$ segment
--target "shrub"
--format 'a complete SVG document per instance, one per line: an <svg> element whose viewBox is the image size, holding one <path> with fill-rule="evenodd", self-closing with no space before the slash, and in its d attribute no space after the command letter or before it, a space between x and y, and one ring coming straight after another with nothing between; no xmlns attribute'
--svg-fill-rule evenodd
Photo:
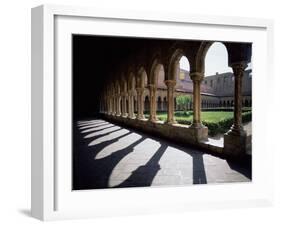
<svg viewBox="0 0 281 226"><path fill-rule="evenodd" d="M213 136L219 133L220 133L221 129L219 125L219 123L212 122L208 122L204 121L202 123L206 126L208 127L208 131L209 135Z"/></svg>
<svg viewBox="0 0 281 226"><path fill-rule="evenodd" d="M242 115L242 122L244 123L252 121L252 112L250 111L246 111L248 112L243 112Z"/></svg>
<svg viewBox="0 0 281 226"><path fill-rule="evenodd" d="M243 107L242 110L242 112L248 112L252 110L252 108L250 107Z"/></svg>
<svg viewBox="0 0 281 226"><path fill-rule="evenodd" d="M216 122L203 120L202 123L206 126L208 127L210 136L214 136L218 134L222 134L228 131L231 127L233 123L233 117L226 117L228 118L223 118L220 120ZM186 112L182 111L177 111L176 113L175 111L176 120L178 123L187 125L191 125L192 123L192 117L188 118L190 116L194 113L191 111ZM242 113L242 121L243 123L250 122L252 119L252 112L250 111L246 111ZM162 121L166 121L167 119L167 115L165 114L161 114L163 115L158 115L158 119ZM145 116L148 118L149 114Z"/></svg>
<svg viewBox="0 0 281 226"><path fill-rule="evenodd" d="M176 117L188 117L192 115L194 113L191 111L176 111L175 114Z"/></svg>
<svg viewBox="0 0 281 226"><path fill-rule="evenodd" d="M191 96L185 95L179 95L181 96L177 96L176 99L176 104L181 108L179 109L183 109L185 112L187 109L187 107L191 100Z"/></svg>
<svg viewBox="0 0 281 226"><path fill-rule="evenodd" d="M220 133L224 133L228 131L231 127L233 124L233 118L225 118L227 119L223 119L217 122L213 122L203 121L202 123L206 126L207 126L209 131L209 135L214 136ZM253 112L250 111L242 113L242 121L243 123L250 122L252 119L252 113Z"/></svg>
<svg viewBox="0 0 281 226"><path fill-rule="evenodd" d="M193 123L191 121L183 119L176 119L176 121L180 124L190 125Z"/></svg>
<svg viewBox="0 0 281 226"><path fill-rule="evenodd" d="M166 119L166 117L162 116L158 116L158 120L163 121L167 120Z"/></svg>

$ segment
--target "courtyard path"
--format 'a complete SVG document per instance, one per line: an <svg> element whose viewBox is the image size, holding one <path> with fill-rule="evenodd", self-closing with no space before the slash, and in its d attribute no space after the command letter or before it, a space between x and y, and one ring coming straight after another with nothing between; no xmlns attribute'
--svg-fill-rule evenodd
<svg viewBox="0 0 281 226"><path fill-rule="evenodd" d="M179 186L197 184L228 183L233 182L247 182L251 181L251 176L250 169L248 168L211 155L203 153L193 148L180 146L162 139L150 136L134 130L126 128L98 119L78 121L74 128L73 155L73 189L83 189L144 186Z"/></svg>

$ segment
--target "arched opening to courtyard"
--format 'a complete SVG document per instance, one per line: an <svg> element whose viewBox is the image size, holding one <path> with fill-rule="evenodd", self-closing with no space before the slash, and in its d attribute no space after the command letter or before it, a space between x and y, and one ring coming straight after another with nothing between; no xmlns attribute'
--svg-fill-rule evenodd
<svg viewBox="0 0 281 226"><path fill-rule="evenodd" d="M167 117L167 122L171 124L175 123L180 124L190 125L192 121L192 116L193 112L191 111L192 107L193 89L193 85L192 81L190 77L190 64L188 59L183 49L179 48L173 52L170 58L168 73L167 78L165 82L167 87L168 106Z"/></svg>
<svg viewBox="0 0 281 226"><path fill-rule="evenodd" d="M233 49L229 48L229 43L215 42L206 47L205 64L205 75L202 90L203 90L202 97L202 123L210 128L210 124L218 129L210 129L208 134L217 139L220 139L223 143L224 134L232 132L235 124L239 117L241 117L241 122L242 123L239 128L251 121L251 108L244 108L246 104L246 98L243 98L237 105L237 88L241 89L239 95L249 95L247 92L247 85L249 84L249 80L247 74L249 73L247 70L242 73L247 75L242 77L243 81L243 87L236 79L237 75L234 74L236 69L236 61L234 64L229 62L231 58L229 51L233 51ZM208 100L211 104L203 105L204 98ZM237 108L240 109L241 104L241 112L237 113ZM213 94L208 96L205 94ZM243 131L243 127L239 130Z"/></svg>

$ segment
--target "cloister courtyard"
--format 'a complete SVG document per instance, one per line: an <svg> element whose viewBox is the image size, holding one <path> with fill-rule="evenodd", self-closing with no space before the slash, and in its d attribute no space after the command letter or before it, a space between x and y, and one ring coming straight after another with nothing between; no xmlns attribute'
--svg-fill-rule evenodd
<svg viewBox="0 0 281 226"><path fill-rule="evenodd" d="M212 41L148 39L143 38L107 37L73 35L73 75L72 82L73 86L72 157L72 184L74 190L85 189L160 186L181 186L195 184L209 184L243 182L250 182L252 177L251 161L252 157L252 94L251 43L244 43ZM216 66L213 73L209 70L209 65Z"/></svg>

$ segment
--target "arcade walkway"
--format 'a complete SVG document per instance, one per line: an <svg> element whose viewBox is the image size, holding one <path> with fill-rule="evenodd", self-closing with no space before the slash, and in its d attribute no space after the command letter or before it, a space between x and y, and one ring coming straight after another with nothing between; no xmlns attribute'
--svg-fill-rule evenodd
<svg viewBox="0 0 281 226"><path fill-rule="evenodd" d="M118 126L100 119L78 121L74 126L73 155L73 189L87 189L117 187L152 186L178 186L196 184L226 183L235 182L247 182L251 181L250 168L204 153L189 147L183 147L156 137L149 136L136 131Z"/></svg>

